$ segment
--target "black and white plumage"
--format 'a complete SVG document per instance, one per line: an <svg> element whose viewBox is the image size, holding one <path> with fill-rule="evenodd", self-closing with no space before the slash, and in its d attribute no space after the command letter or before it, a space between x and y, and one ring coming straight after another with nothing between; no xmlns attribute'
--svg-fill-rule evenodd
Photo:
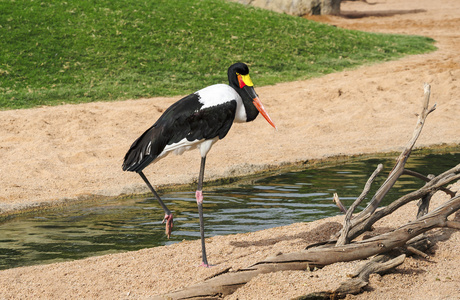
<svg viewBox="0 0 460 300"><path fill-rule="evenodd" d="M229 85L219 84L209 86L183 98L169 107L156 122L133 143L124 157L123 170L137 172L142 177L165 211L166 233L169 237L173 224L173 216L151 185L143 173L142 170L150 164L155 162L172 152L176 154L181 154L185 151L198 148L202 158L196 197L200 218L200 227L202 243L202 253L203 265L208 266L205 248L202 206L202 188L206 155L214 143L226 136L234 122L246 122L253 121L260 112L271 125L276 128L273 122L264 108L254 90L247 65L240 63L235 63L228 70Z"/></svg>

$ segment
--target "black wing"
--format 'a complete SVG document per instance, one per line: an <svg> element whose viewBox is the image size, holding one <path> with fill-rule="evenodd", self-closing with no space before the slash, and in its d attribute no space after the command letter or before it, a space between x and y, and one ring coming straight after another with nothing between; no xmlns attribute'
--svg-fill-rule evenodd
<svg viewBox="0 0 460 300"><path fill-rule="evenodd" d="M167 109L154 125L141 135L131 146L125 156L123 165L122 167L124 171L131 171L140 172L157 158L162 153L166 146L176 143L185 138L189 141L213 139L218 136L220 139L224 138L232 126L235 115L237 105L235 100L218 105L201 109L203 105L199 100L198 94L191 94L178 101Z"/></svg>

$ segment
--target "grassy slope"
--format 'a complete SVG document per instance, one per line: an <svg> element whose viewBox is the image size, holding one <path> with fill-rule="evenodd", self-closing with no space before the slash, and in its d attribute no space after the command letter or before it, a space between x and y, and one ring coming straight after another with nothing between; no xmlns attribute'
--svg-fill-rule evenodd
<svg viewBox="0 0 460 300"><path fill-rule="evenodd" d="M258 86L322 75L366 63L392 59L408 54L414 54L434 50L433 40L423 37L374 34L345 30L295 17L254 8L222 0L177 0L173 1L155 0L144 1L134 0L113 1L109 0L41 1L18 0L0 2L0 109L19 108L56 104L184 94L214 83L226 82L226 70L233 62L242 61L251 66L253 82Z"/></svg>

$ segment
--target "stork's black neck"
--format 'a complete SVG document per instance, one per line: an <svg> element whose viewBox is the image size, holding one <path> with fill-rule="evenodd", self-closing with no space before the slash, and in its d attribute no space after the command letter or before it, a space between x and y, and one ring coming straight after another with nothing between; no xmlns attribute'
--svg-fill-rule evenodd
<svg viewBox="0 0 460 300"><path fill-rule="evenodd" d="M249 87L240 88L237 76L237 74L245 75L249 74L249 69L246 64L242 63L236 63L229 67L228 71L228 75L229 85L239 94L242 99L243 103L246 113L247 119L246 117L246 122L252 121L258 116L259 112L253 103L253 98L257 96L253 88Z"/></svg>

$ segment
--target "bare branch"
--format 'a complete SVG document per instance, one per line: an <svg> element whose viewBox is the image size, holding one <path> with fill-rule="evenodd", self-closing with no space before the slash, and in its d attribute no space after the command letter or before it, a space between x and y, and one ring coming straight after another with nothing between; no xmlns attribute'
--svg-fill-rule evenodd
<svg viewBox="0 0 460 300"><path fill-rule="evenodd" d="M430 258L428 257L430 256L425 253L411 246L407 246L406 249L414 254L422 257L426 259Z"/></svg>
<svg viewBox="0 0 460 300"><path fill-rule="evenodd" d="M460 222L454 221L447 221L447 227L454 229L459 229L460 231Z"/></svg>
<svg viewBox="0 0 460 300"><path fill-rule="evenodd" d="M420 179L426 181L424 182L428 182L433 178L429 178L430 174L429 176L426 176L415 171L407 169L404 169L403 171L403 175L409 175Z"/></svg>
<svg viewBox="0 0 460 300"><path fill-rule="evenodd" d="M403 246L409 240L420 234L436 227L447 227L447 217L453 213L460 209L460 194L445 203L441 206L422 217L405 225L394 231L364 240L338 247L325 246L323 247L311 248L302 253L301 252L279 255L260 263L268 262L297 261L302 261L302 256L308 253L309 260L312 266L320 267L327 264L331 261L348 261L362 258L377 254L386 252L393 248ZM317 261L312 257L320 257L325 260Z"/></svg>
<svg viewBox="0 0 460 300"><path fill-rule="evenodd" d="M379 164L376 169L370 177L366 183L362 193L361 194L354 202L347 211L344 222L344 226L341 232L341 234L338 240L336 245L339 246L345 245L349 242L348 235L349 230L351 226L351 218L354 211L358 205L362 202L369 192L371 186L375 179L378 174L383 169L383 165Z"/></svg>
<svg viewBox="0 0 460 300"><path fill-rule="evenodd" d="M353 204L350 208L356 209L356 208L365 198L369 192L372 184L374 181L376 177L381 171L383 169L383 165L381 164L379 164L376 169L369 178L366 183L361 194L360 195Z"/></svg>
<svg viewBox="0 0 460 300"><path fill-rule="evenodd" d="M432 247L432 242L427 237L424 233L406 242L405 248L401 248L415 255L418 255L428 260L429 256L429 255L424 252L428 250L428 249Z"/></svg>
<svg viewBox="0 0 460 300"><path fill-rule="evenodd" d="M367 282L370 274L375 273L379 273L387 271L400 265L404 262L406 255L402 254L395 258L391 258L390 256L386 255L379 255L370 260L370 261L360 268L359 272L353 277L359 277Z"/></svg>
<svg viewBox="0 0 460 300"><path fill-rule="evenodd" d="M456 174L453 172L460 173L460 164L455 167L434 178L434 179L418 190L405 195L395 201L394 201L387 206L377 211L364 222L356 225L350 230L349 235L350 241L366 231L370 230L371 226L380 219L394 212L399 208L412 201L419 199L428 193L434 190L439 190L442 186L452 182L460 179L460 174Z"/></svg>
<svg viewBox="0 0 460 300"><path fill-rule="evenodd" d="M396 163L393 169L390 173L387 179L377 191L373 198L371 200L369 204L356 218L352 220L352 227L370 217L375 211L378 207L381 201L391 188L403 172L405 164L423 128L423 126L427 116L435 109L434 105L430 110L428 107L430 96L430 85L425 82L424 89L424 102L422 111L418 118L416 126L414 130L413 135L403 151L398 158Z"/></svg>
<svg viewBox="0 0 460 300"><path fill-rule="evenodd" d="M358 271L354 278L342 282L339 287L333 290L329 291L316 292L295 298L293 300L322 299L338 299L345 298L349 294L357 294L361 292L363 288L367 286L369 282L369 274L386 272L402 264L405 259L405 254L392 259L384 255L379 255L374 258ZM381 260L383 256L386 260Z"/></svg>
<svg viewBox="0 0 460 300"><path fill-rule="evenodd" d="M412 170L404 169L403 174L404 175L409 175L420 179L426 181L424 182L428 182L434 178L429 178L432 176L424 176L424 175L419 173ZM441 187L443 188L439 189L452 197L454 197L456 193L447 188Z"/></svg>
<svg viewBox="0 0 460 300"><path fill-rule="evenodd" d="M341 212L346 213L347 213L347 209L340 200L338 195L339 194L335 193L333 195L333 200L336 205L337 205Z"/></svg>
<svg viewBox="0 0 460 300"><path fill-rule="evenodd" d="M429 209L429 205L432 197L436 192L437 191L431 191L422 197L418 204L418 207L417 218L419 218L427 213Z"/></svg>

